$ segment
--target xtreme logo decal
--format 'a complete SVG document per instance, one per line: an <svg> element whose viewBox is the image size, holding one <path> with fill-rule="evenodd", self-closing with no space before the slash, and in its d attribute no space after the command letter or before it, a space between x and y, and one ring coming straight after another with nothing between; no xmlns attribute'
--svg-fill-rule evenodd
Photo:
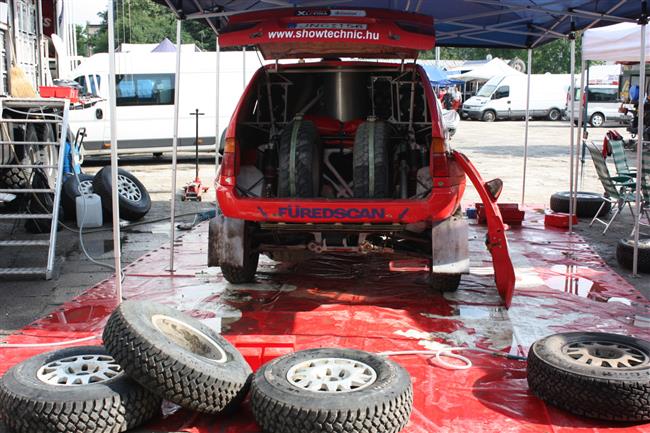
<svg viewBox="0 0 650 433"><path fill-rule="evenodd" d="M332 219L371 219L380 220L386 218L386 210L383 208L336 208L314 207L290 206L280 207L272 216L278 218L299 219L297 218ZM409 209L406 208L399 214L398 218L401 219L408 213ZM259 206L258 209L264 218L268 218L267 212Z"/></svg>

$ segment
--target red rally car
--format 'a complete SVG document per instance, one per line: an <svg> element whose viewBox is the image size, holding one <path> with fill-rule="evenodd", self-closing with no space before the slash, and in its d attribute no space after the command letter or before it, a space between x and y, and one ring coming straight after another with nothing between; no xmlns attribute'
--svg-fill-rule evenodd
<svg viewBox="0 0 650 433"><path fill-rule="evenodd" d="M469 268L467 221L463 218L460 205L468 176L481 196L488 218L487 246L493 257L496 285L507 306L510 302L516 277L509 257L502 219L496 204L503 183L498 179L485 183L466 156L450 149L438 102L423 68L405 59L417 59L419 51L433 49L435 41L432 18L422 15L374 9L304 8L245 13L233 16L220 36L220 47L255 46L265 58L276 61L257 70L244 92L221 141L222 160L216 182L219 212L210 224L209 266L220 266L225 278L234 284L253 281L260 253L280 261L295 261L322 253L371 254L427 259L433 289L454 291ZM390 58L394 61L361 60Z"/></svg>

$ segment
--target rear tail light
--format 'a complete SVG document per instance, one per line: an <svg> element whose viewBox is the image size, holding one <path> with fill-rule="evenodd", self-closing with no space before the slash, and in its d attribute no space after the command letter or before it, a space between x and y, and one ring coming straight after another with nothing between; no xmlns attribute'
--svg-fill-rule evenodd
<svg viewBox="0 0 650 433"><path fill-rule="evenodd" d="M433 137L432 142L430 156L430 170L433 178L440 177L446 177L449 175L449 171L447 161L447 155L448 147L444 138L437 137Z"/></svg>
<svg viewBox="0 0 650 433"><path fill-rule="evenodd" d="M443 153L447 152L448 148L446 142L444 138L436 137L432 138L431 152L434 153Z"/></svg>
<svg viewBox="0 0 650 433"><path fill-rule="evenodd" d="M233 137L228 137L225 141L223 158L222 159L219 183L225 186L230 186L235 184L236 168L236 139Z"/></svg>

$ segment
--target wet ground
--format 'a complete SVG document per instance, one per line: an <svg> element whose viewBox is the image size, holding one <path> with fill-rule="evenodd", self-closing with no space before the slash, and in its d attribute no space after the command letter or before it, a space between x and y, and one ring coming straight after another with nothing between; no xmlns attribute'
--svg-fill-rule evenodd
<svg viewBox="0 0 650 433"><path fill-rule="evenodd" d="M0 335L11 333L83 292L86 288L109 276L111 271L89 262L80 251L77 233L63 229L59 233L57 253L60 263L58 278L48 281L36 280L0 281ZM487 123L475 121L462 121L452 143L454 147L468 154L486 180L499 176L505 181L501 202L519 202L521 198L524 122L503 122ZM136 175L145 184L152 196L152 209L141 224L124 230L122 238L122 263L129 263L153 249L169 241L169 214L171 183L170 157L156 160L147 155L143 157L125 157L121 162L122 166ZM531 121L529 140L526 203L547 207L550 195L554 192L568 189L569 159L569 128L566 122ZM628 271L618 269L614 256L616 242L631 230L631 218L627 210L604 237L596 227L589 229L583 220L575 230L590 241L592 247L611 266L646 296L650 296L650 277L633 278ZM104 230L84 235L85 244L91 255L110 265L113 261L112 235L109 226ZM24 249L2 250L0 256L0 266L14 265L23 267L44 262L45 250ZM186 183L194 178L193 158L184 157L179 165L177 191ZM583 178L584 190L602 192L590 160L586 160ZM200 177L211 186L214 176L214 164L211 156L206 156L200 162ZM211 207L209 202L191 203L177 200L177 214L194 212ZM12 232L12 226L0 226L2 238L12 237L19 239L27 237L21 226ZM591 131L591 139L600 144L607 128L598 128ZM93 174L108 162L101 161L86 164L85 171ZM477 200L476 193L470 186L465 197L467 205ZM215 195L212 188L207 194L207 200ZM194 216L186 216L183 221L192 221Z"/></svg>

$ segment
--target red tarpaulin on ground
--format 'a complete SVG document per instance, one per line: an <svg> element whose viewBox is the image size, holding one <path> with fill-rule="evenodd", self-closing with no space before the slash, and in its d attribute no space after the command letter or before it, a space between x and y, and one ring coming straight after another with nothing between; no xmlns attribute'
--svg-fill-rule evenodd
<svg viewBox="0 0 650 433"><path fill-rule="evenodd" d="M257 284L230 286L216 270L206 268L207 223L200 226L177 241L177 274L172 278L164 271L169 256L167 246L152 252L125 268L124 297L164 303L189 312L214 327L221 326L226 337L239 348L253 368L287 352L316 347L351 347L375 352L435 348L441 344L478 346L524 355L534 340L553 333L568 331L602 331L629 335L650 340L650 312L650 303L633 287L611 270L583 239L560 230L543 228L543 214L530 212L524 226L508 231L510 247L517 272L517 287L511 308L507 311L495 290L489 253L484 248L485 227L471 224L470 241L472 273L464 278L459 292L444 295L429 292L424 273L390 273L385 259L324 256L291 269L267 260L261 264ZM393 358L410 372L414 388L414 410L405 433L490 432L600 432L614 430L618 433L648 432L650 425L624 425L578 418L544 404L529 392L526 380L526 363L473 352L464 352L475 365L468 370L451 371L435 366L426 356L402 356ZM38 343L100 335L107 318L116 305L112 280L106 280L57 310L5 339L12 343ZM148 425L154 431L254 433L259 431L247 403L232 416L203 416L182 410ZM49 349L4 349L0 349L0 373L29 356Z"/></svg>

